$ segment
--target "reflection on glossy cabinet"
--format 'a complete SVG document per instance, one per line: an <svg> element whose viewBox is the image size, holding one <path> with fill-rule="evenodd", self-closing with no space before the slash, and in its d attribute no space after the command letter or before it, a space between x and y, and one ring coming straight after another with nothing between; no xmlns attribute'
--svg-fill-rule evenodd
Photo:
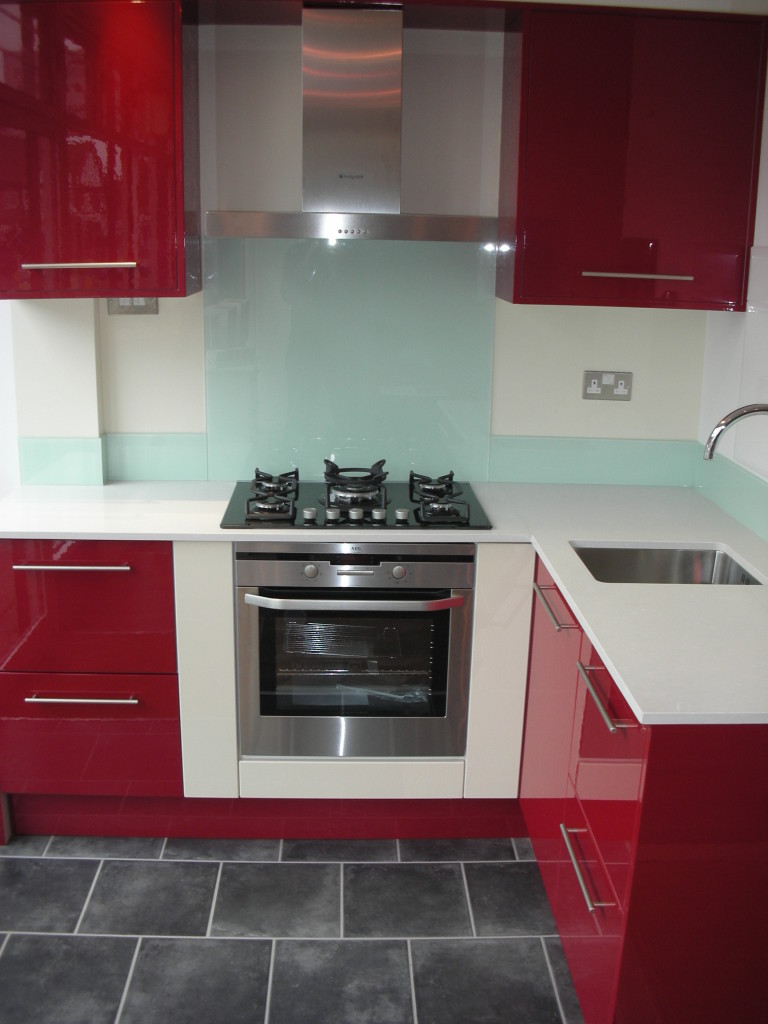
<svg viewBox="0 0 768 1024"><path fill-rule="evenodd" d="M543 564L537 559L536 564L528 683L520 790L520 803L550 901L555 899L559 860L562 855L560 828L564 812L576 685L576 666L580 651L581 629Z"/></svg>
<svg viewBox="0 0 768 1024"><path fill-rule="evenodd" d="M182 46L196 62L192 39L182 39L181 5L173 0L149 0L140 4L113 0L56 0L52 2L0 3L0 144L4 156L0 185L0 298L182 295L200 289L199 246L193 243L197 213L187 216L186 239L182 133L183 101ZM196 86L190 74L187 89L189 144L195 144ZM197 209L195 159L187 182L189 210Z"/></svg>
<svg viewBox="0 0 768 1024"><path fill-rule="evenodd" d="M753 236L766 58L766 20L623 11L610 12L530 10L524 33L524 70L517 250L513 299L524 302L744 310L750 249ZM511 290L504 281L499 293Z"/></svg>
<svg viewBox="0 0 768 1024"><path fill-rule="evenodd" d="M545 643L542 618L534 614L520 801L538 856L541 834L548 836L542 873L586 1024L678 1024L682 1022L760 1024L768 1018L768 989L765 984L765 936L768 914L768 725L641 725L586 635L571 667L556 668L537 652ZM541 814L541 800L529 800L531 781L547 777L539 769L548 763L554 771L546 785L551 813ZM540 726L542 707L556 708L559 700L567 710L549 736ZM554 809L560 810L559 836L552 842ZM561 679L559 690L552 689L555 675ZM566 738L564 717L573 724Z"/></svg>

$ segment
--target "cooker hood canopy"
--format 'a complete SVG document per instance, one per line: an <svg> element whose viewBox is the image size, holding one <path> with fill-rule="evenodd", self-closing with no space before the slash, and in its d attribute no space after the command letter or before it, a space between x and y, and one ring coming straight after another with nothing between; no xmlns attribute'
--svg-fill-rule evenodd
<svg viewBox="0 0 768 1024"><path fill-rule="evenodd" d="M302 211L209 211L206 215L206 231L209 236L457 241L489 243L496 240L496 218L479 216L401 213L400 202L403 32L403 12L397 8L339 8L305 7L302 19Z"/></svg>

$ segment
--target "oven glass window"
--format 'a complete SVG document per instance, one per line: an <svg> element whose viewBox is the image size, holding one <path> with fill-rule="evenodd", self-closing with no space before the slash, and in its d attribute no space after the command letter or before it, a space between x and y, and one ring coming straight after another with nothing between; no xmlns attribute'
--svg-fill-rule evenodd
<svg viewBox="0 0 768 1024"><path fill-rule="evenodd" d="M259 614L260 715L395 717L445 717L446 697L450 621L450 609L433 612L414 611L277 611L261 608ZM450 591L408 591L401 596L406 602L450 597ZM344 601L350 599L350 590L312 591L312 597ZM358 589L353 601L398 599L391 592L367 591L363 597ZM262 590L263 595L296 598L296 591Z"/></svg>

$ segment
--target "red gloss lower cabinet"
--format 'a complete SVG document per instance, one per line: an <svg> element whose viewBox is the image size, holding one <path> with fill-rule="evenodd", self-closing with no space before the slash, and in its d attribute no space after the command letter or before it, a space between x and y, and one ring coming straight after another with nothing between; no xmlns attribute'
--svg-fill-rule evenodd
<svg viewBox="0 0 768 1024"><path fill-rule="evenodd" d="M0 540L0 793L121 796L179 796L183 795L176 653L172 544L158 541Z"/></svg>
<svg viewBox="0 0 768 1024"><path fill-rule="evenodd" d="M178 686L176 676L149 675L97 676L16 674L0 673L0 789L16 793L49 793L91 795L158 796L182 795Z"/></svg>
<svg viewBox="0 0 768 1024"><path fill-rule="evenodd" d="M656 725L644 728L635 718L624 697L585 635L572 667L560 672L562 686L556 698L549 664L535 653L545 641L543 618L534 616L520 803L537 853L542 819L538 805L525 797L536 767L549 761L564 777L548 784L561 814L558 849L547 844L543 875L570 970L587 1024L722 1024L726 1021L761 1024L768 1019L768 944L768 725ZM538 706L561 699L573 724L567 740L562 729L537 729Z"/></svg>
<svg viewBox="0 0 768 1024"><path fill-rule="evenodd" d="M544 883L551 901L555 899L559 859L562 855L560 832L565 800L576 681L576 665L580 650L581 630L551 577L538 559L536 565L530 656L530 674L537 684L529 687L526 710L525 733L520 790L520 802Z"/></svg>

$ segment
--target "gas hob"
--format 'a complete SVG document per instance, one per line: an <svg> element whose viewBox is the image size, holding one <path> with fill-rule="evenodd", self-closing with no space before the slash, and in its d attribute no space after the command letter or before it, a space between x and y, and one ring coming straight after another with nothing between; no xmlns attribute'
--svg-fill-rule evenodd
<svg viewBox="0 0 768 1024"><path fill-rule="evenodd" d="M270 528L331 529L342 527L366 527L378 529L446 529L457 528L490 529L491 525L469 483L454 480L453 471L437 477L411 472L408 481L389 481L384 459L368 468L342 467L327 459L322 481L301 482L298 468L276 475L257 468L251 481L238 481L220 525L226 529Z"/></svg>

